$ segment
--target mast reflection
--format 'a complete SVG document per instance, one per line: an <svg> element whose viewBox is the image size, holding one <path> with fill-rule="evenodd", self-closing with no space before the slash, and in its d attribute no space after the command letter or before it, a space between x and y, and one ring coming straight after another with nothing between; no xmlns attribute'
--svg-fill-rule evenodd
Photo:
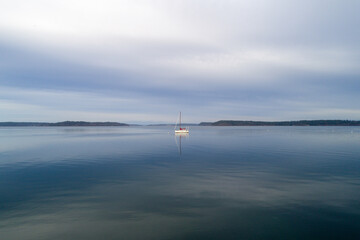
<svg viewBox="0 0 360 240"><path fill-rule="evenodd" d="M182 138L187 138L189 137L189 133L175 133L175 141L178 148L179 153L181 156L182 152Z"/></svg>

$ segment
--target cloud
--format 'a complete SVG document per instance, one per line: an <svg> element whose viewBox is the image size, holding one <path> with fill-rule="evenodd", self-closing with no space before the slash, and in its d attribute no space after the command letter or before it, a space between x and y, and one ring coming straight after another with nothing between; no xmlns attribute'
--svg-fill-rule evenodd
<svg viewBox="0 0 360 240"><path fill-rule="evenodd" d="M323 107L323 118L332 117L324 110L346 108L354 114L357 110L356 106L348 107L347 103L359 100L353 93L360 88L356 80L359 76L360 52L360 33L355 26L360 20L356 10L360 8L358 1L329 1L325 2L275 0L270 2L262 0L252 1L162 1L158 0L148 1L104 1L100 4L96 1L65 1L53 3L36 0L30 2L17 0L0 4L0 87L22 88L31 90L82 92L88 94L108 95L135 100L126 106L133 112L146 111L144 105L154 109L154 115L180 108L189 112L201 114L205 118L213 118L212 113L217 112L220 118L262 117L266 120L270 114L272 118L287 117L302 118L302 109L286 108L287 103L302 100L311 108L310 102ZM91 105L76 104L81 111L99 111ZM265 109L262 114L255 110L244 111L244 109ZM61 108L60 104L53 104L51 109ZM344 118L359 116L345 113ZM275 104L280 104L281 114ZM298 111L298 115L288 114ZM328 97L331 92L333 100Z"/></svg>

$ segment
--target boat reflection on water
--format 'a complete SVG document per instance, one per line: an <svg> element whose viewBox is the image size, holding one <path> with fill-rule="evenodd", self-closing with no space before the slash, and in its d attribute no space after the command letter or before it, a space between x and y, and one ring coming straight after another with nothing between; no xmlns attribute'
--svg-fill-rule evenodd
<svg viewBox="0 0 360 240"><path fill-rule="evenodd" d="M178 149L180 156L182 153L182 138L187 138L189 137L189 133L187 132L176 132L175 135L175 141L178 148Z"/></svg>

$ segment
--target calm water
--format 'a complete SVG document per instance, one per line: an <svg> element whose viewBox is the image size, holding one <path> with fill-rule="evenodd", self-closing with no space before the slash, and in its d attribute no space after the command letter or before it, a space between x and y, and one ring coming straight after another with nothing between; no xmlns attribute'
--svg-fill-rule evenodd
<svg viewBox="0 0 360 240"><path fill-rule="evenodd" d="M0 128L0 239L154 239L356 239L360 239L360 127L192 127L188 137L175 137L171 127L102 127L30 128Z"/></svg>

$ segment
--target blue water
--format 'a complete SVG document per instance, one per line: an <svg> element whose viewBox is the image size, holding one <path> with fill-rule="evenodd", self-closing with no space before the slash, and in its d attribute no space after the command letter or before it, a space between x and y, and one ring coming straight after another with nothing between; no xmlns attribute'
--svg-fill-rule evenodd
<svg viewBox="0 0 360 240"><path fill-rule="evenodd" d="M191 127L189 136L174 136L172 127L31 127L17 128L0 128L0 239L154 239L356 239L360 239L360 127Z"/></svg>

